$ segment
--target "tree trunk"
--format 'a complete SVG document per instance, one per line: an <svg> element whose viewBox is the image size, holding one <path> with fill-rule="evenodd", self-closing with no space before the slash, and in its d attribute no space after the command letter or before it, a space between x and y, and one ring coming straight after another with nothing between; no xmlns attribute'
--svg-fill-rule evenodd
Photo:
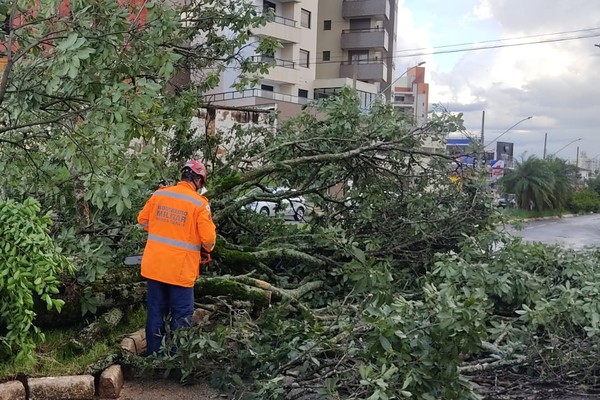
<svg viewBox="0 0 600 400"><path fill-rule="evenodd" d="M146 285L144 281L136 282L131 281L132 275L121 271L123 279L130 279L128 283L114 283L117 274L111 274L108 279L108 283L103 281L94 283L87 291L82 287L74 283L65 286L58 297L66 302L60 313L46 310L45 303L38 301L35 309L36 315L35 324L40 327L51 327L71 325L81 322L85 318L81 313L83 303L95 304L97 314L113 308L127 309L141 304L145 301ZM207 296L216 297L225 297L231 300L246 301L253 304L253 309L256 313L268 306L274 301L285 299L297 303L298 298L309 291L314 290L321 286L322 282L310 282L295 289L279 289L267 282L244 275L241 276L201 277L196 283L194 289L195 298L200 299Z"/></svg>

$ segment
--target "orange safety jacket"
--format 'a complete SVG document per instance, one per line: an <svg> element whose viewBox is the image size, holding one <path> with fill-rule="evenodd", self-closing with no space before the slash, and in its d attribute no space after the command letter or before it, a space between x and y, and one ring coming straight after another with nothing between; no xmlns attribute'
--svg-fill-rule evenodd
<svg viewBox="0 0 600 400"><path fill-rule="evenodd" d="M142 258L141 269L141 275L146 278L183 287L192 287L199 274L201 251L212 252L216 239L216 229L212 219L208 199L195 191L192 183L181 181L175 186L168 186L155 191L140 212L137 220L148 233L148 238Z"/></svg>

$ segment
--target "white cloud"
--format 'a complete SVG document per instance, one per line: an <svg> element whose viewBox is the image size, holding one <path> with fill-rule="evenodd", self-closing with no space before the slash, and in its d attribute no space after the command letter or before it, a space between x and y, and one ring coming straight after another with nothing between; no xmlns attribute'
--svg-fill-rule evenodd
<svg viewBox="0 0 600 400"><path fill-rule="evenodd" d="M492 12L492 8L489 0L480 0L478 4L473 8L472 14L475 19L482 20L491 19L493 16Z"/></svg>
<svg viewBox="0 0 600 400"><path fill-rule="evenodd" d="M438 68L448 56L436 55L434 61L427 63L431 101L450 105L459 111L464 111L466 126L474 132L480 131L482 110L486 111L486 137L492 138L529 114L534 117L505 135L503 139L515 141L515 154L527 151L541 156L544 133L548 132L548 148L555 150L581 136L580 145L593 154L600 153L600 115L597 111L597 105L600 101L600 86L595 75L600 65L600 48L594 46L600 39L598 37L549 43L464 52L454 59L452 67L442 70ZM600 2L583 0L529 0L525 2L513 0L467 0L459 2L464 8L462 15L472 16L461 21L461 28L467 32L472 44L492 39L505 39L503 43L534 42L549 38L562 38L580 36L586 32L533 37L516 40L507 39L596 27L600 27ZM446 31L458 28L450 15L447 24L439 24L440 15L436 15L438 23L424 27L430 32L417 34L422 39L442 36ZM560 153L564 158L576 150L574 144ZM488 37L496 29L495 37ZM436 46L445 44L437 41Z"/></svg>

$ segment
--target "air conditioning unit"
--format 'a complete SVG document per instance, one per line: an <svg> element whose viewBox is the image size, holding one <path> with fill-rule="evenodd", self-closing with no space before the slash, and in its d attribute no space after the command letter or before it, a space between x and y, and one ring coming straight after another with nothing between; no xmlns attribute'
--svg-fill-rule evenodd
<svg viewBox="0 0 600 400"><path fill-rule="evenodd" d="M377 61L378 60L382 59L382 53L379 51L375 51L373 54L373 59Z"/></svg>
<svg viewBox="0 0 600 400"><path fill-rule="evenodd" d="M383 21L379 20L377 20L376 22L375 20L375 25L377 30L382 29L383 29Z"/></svg>

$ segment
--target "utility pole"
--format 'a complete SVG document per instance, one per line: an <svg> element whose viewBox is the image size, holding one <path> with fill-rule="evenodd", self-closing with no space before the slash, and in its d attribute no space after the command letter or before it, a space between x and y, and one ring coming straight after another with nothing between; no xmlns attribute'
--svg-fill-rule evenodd
<svg viewBox="0 0 600 400"><path fill-rule="evenodd" d="M545 161L546 156L547 142L547 133L545 133L544 143L543 154L543 158Z"/></svg>
<svg viewBox="0 0 600 400"><path fill-rule="evenodd" d="M576 159L576 167L578 170L579 166L579 146L577 146Z"/></svg>
<svg viewBox="0 0 600 400"><path fill-rule="evenodd" d="M358 57L357 55L353 55L352 59L353 67L353 90L356 90L357 85L358 65Z"/></svg>
<svg viewBox="0 0 600 400"><path fill-rule="evenodd" d="M485 114L485 110L482 111L481 133L481 139L480 137L481 143L481 148L482 150L480 158L482 168L485 168L486 162L486 157L484 141L484 134Z"/></svg>

